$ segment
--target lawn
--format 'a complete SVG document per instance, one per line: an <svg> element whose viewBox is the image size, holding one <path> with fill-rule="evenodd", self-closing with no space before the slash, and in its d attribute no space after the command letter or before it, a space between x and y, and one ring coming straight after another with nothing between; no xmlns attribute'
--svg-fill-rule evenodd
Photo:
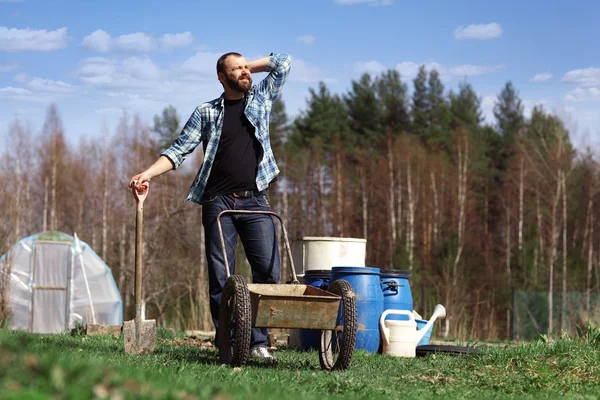
<svg viewBox="0 0 600 400"><path fill-rule="evenodd" d="M252 362L241 369L218 365L216 350L199 341L190 341L164 330L159 330L159 338L154 354L137 356L123 354L123 337L71 335L36 335L0 329L0 399L80 399L97 398L120 399L146 398L151 399L319 399L338 398L391 399L464 398L485 399L508 398L600 398L600 344L588 338L547 340L508 346L478 346L479 353L456 356L436 354L412 359L406 359L356 352L349 370L344 372L325 372L320 369L317 353L277 349L278 362L274 365Z"/></svg>

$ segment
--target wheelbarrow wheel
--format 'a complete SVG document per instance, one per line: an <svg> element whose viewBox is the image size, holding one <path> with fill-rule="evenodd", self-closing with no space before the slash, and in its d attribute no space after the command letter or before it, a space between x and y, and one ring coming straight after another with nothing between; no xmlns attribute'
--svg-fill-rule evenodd
<svg viewBox="0 0 600 400"><path fill-rule="evenodd" d="M329 287L328 291L341 297L340 307L338 313L336 321L336 328L333 330L321 330L319 346L319 359L322 369L327 370L344 370L348 368L351 362L356 340L357 326L357 305L353 289L350 283L345 280L335 280Z"/></svg>
<svg viewBox="0 0 600 400"><path fill-rule="evenodd" d="M217 344L219 351L219 360L221 364L225 364L233 366L243 366L247 361L250 353L251 331L251 302L248 287L244 279L238 275L232 275L227 280L222 293L219 312L219 324L217 332Z"/></svg>

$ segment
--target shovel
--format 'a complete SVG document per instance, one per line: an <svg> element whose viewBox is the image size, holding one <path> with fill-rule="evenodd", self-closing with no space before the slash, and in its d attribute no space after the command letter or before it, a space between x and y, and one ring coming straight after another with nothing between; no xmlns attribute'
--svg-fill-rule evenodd
<svg viewBox="0 0 600 400"><path fill-rule="evenodd" d="M145 354L152 353L155 347L156 341L156 320L142 320L142 239L143 217L143 203L149 191L149 185L147 182L142 184L143 189L140 193L135 185L132 189L134 197L137 203L136 220L136 236L135 259L135 305L136 309L135 320L124 321L124 345L126 353L135 354Z"/></svg>

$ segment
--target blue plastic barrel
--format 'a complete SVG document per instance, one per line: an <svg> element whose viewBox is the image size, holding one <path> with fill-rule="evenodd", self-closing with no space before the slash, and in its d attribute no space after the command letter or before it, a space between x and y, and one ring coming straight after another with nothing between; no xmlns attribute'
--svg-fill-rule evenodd
<svg viewBox="0 0 600 400"><path fill-rule="evenodd" d="M329 285L329 282L331 278L331 270L307 270L302 280L303 283L320 289L327 290Z"/></svg>
<svg viewBox="0 0 600 400"><path fill-rule="evenodd" d="M389 310L387 309L413 311L413 301L411 289L409 281L410 277L409 271L403 270L393 270L381 270L381 286L383 294L384 310ZM391 315L386 319L395 320L407 320L406 315Z"/></svg>
<svg viewBox="0 0 600 400"><path fill-rule="evenodd" d="M340 279L347 280L352 286L356 296L358 320L358 326L355 349L374 353L378 351L380 343L379 319L383 311L383 297L380 280L380 269L369 267L354 267L338 266L331 269L331 282Z"/></svg>
<svg viewBox="0 0 600 400"><path fill-rule="evenodd" d="M331 276L331 270L308 270L302 279L302 283L324 290L328 289ZM299 329L300 346L302 350L309 350L314 349L318 350L321 330L309 329Z"/></svg>

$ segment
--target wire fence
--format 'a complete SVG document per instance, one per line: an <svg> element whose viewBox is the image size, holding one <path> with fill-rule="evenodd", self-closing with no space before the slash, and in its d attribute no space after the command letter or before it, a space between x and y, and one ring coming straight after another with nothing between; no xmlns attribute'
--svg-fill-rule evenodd
<svg viewBox="0 0 600 400"><path fill-rule="evenodd" d="M577 336L577 326L584 328L589 324L593 327L600 326L600 293L593 292L588 295L586 292L567 292L564 298L562 292L553 292L552 307L552 329L550 333L549 304L548 292L544 291L513 291L512 336L513 340L533 340L541 334L556 336L565 334L571 337Z"/></svg>

